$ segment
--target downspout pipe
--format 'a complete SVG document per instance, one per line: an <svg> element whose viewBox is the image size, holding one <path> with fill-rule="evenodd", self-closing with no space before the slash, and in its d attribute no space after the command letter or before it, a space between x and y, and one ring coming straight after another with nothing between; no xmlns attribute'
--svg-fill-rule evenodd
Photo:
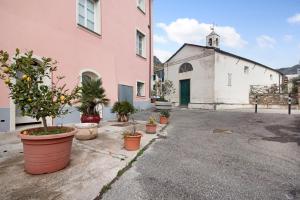
<svg viewBox="0 0 300 200"><path fill-rule="evenodd" d="M149 32L149 99L151 99L151 89L152 73L150 72L152 72L151 68L152 70L152 58L153 60L152 55L152 4L153 0L149 0L149 26L148 24Z"/></svg>

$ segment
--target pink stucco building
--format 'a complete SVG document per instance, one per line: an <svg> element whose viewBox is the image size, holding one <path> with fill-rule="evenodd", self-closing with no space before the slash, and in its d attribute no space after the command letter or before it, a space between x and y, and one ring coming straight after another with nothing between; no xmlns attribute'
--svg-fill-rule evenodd
<svg viewBox="0 0 300 200"><path fill-rule="evenodd" d="M1 26L0 49L8 51L12 55L17 47L22 51L33 50L37 59L44 56L56 59L59 63L59 72L66 76L65 81L70 85L80 84L83 78L89 77L93 78L101 77L108 96L111 100L111 105L103 109L103 119L111 118L110 107L116 100L129 100L138 108L144 109L150 107L149 92L152 57L152 47L151 12L152 0L63 0L42 1L30 0L22 1L0 0L0 22ZM9 100L7 87L0 81L0 131L14 130L17 124L26 123L32 120L20 116L14 104ZM80 114L77 110L62 119L55 119L54 123L62 123L79 122Z"/></svg>

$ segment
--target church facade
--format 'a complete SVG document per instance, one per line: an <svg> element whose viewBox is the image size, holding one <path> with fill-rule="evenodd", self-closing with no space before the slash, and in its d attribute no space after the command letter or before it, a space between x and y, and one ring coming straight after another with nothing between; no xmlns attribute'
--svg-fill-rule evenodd
<svg viewBox="0 0 300 200"><path fill-rule="evenodd" d="M217 109L246 108L251 106L249 102L250 85L270 86L275 84L279 86L282 82L283 74L276 70L264 65L246 58L220 50L219 46L220 42L220 36L213 31L206 38L206 46L190 44L185 44L170 58L166 62L164 66L165 72L165 79L173 81L175 88L175 94L169 97L171 101L177 106L187 106L190 108Z"/></svg>

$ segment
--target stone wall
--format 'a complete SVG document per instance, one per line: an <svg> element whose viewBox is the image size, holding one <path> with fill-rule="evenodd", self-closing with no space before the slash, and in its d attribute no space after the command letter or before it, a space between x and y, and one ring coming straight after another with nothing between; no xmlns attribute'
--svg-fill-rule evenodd
<svg viewBox="0 0 300 200"><path fill-rule="evenodd" d="M263 105L286 105L288 104L288 100L289 94L287 93L280 93L279 87L275 85L269 86L271 87L265 86L256 86L252 85L254 86L250 86L250 91L249 100L250 104L255 104L256 98L257 95L258 104ZM298 94L291 94L292 102L293 105L298 104Z"/></svg>

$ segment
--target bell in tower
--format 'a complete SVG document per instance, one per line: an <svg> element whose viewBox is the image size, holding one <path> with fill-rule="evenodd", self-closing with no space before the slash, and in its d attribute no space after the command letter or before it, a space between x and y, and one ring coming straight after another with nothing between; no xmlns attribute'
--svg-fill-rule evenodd
<svg viewBox="0 0 300 200"><path fill-rule="evenodd" d="M214 31L214 27L212 27L211 30L212 32L207 36L206 37L206 45L209 47L219 48L217 49L221 48L219 47L220 43L220 36Z"/></svg>

